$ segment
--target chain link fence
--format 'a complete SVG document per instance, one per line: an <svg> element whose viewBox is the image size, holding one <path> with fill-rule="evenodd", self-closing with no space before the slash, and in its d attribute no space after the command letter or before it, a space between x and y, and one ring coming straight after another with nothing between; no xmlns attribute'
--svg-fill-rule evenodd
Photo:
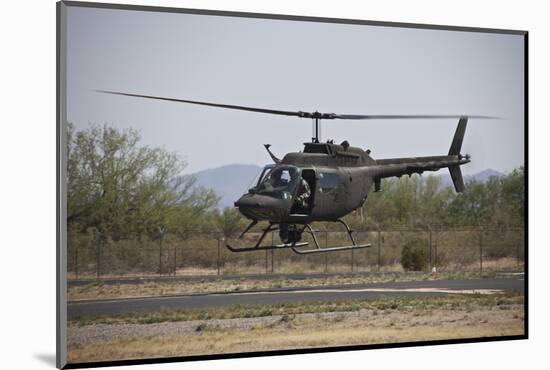
<svg viewBox="0 0 550 370"><path fill-rule="evenodd" d="M446 272L491 271L524 271L524 228L497 228L483 227L458 229L439 227L428 225L424 228L380 229L354 232L357 243L371 243L370 248L298 256L289 249L268 250L239 253L230 252L225 246L226 240L222 234L214 232L192 232L184 239L172 234L160 234L156 239L128 240L114 241L95 230L88 233L70 232L68 236L68 275L69 279L141 276L208 275L233 275L287 273L320 273L430 271ZM321 229L316 231L320 247L340 246L349 244L347 233ZM253 246L261 233L249 233L241 240L231 240L232 244ZM277 231L266 236L264 244L281 244ZM314 244L310 236L303 233L303 240L310 242L310 249Z"/></svg>

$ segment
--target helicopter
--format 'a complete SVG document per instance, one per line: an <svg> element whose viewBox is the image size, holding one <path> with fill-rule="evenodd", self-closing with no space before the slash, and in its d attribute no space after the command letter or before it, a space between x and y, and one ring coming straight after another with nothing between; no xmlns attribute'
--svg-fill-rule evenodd
<svg viewBox="0 0 550 370"><path fill-rule="evenodd" d="M263 144L273 162L265 166L245 194L235 201L234 206L251 222L237 238L241 241L249 231L260 222L268 222L254 246L233 246L227 241L226 246L231 252L247 252L288 248L299 255L333 252L371 247L371 243L357 244L350 226L341 218L362 207L373 185L375 193L381 191L381 179L416 174L448 167L456 193L464 192L465 186L460 166L471 162L470 154L460 154L468 119L496 119L497 117L474 115L367 115L277 110L137 94L104 90L95 90L101 93L192 104L270 114L312 119L314 126L311 142L306 142L302 151L287 153L281 160L270 150L271 144ZM346 139L338 145L331 140L320 142L319 129L321 120L350 120L425 119L458 119L458 124L447 155L399 158L375 159L370 156L371 151L351 146ZM321 247L311 222L332 222L342 224L351 243L345 246ZM261 245L268 233L278 231L281 244ZM301 240L304 233L310 234L315 247L304 249L310 242Z"/></svg>

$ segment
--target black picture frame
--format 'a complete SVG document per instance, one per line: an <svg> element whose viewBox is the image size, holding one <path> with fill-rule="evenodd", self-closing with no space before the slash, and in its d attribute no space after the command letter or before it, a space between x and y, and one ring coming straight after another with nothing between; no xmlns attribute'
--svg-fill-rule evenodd
<svg viewBox="0 0 550 370"><path fill-rule="evenodd" d="M222 359L319 353L376 349L488 342L529 339L529 259L529 227L528 210L529 152L528 139L529 135L528 104L528 64L528 31L518 30L407 23L301 16L210 10L100 3L72 1L62 1L57 3L57 93L56 97L57 113L57 157L57 212L56 216L57 240L57 299L56 321L57 325L56 342L57 368L88 368L143 364L151 364ZM201 15L209 15L308 22L344 24L469 32L519 35L524 37L524 132L525 207L524 259L525 267L524 290L524 335L519 335L464 339L452 339L364 345L355 345L331 347L278 350L227 354L201 355L83 363L66 363L67 287L66 281L67 269L66 220L65 158L66 102L66 14L66 7L78 7L148 12L160 12Z"/></svg>

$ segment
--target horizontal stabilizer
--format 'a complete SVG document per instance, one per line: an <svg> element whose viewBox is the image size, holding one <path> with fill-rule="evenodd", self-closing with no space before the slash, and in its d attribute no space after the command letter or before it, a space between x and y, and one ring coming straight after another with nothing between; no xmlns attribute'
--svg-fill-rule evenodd
<svg viewBox="0 0 550 370"><path fill-rule="evenodd" d="M465 187L461 170L459 166L460 165L454 165L449 167L450 174L455 188L456 192L463 192L465 188Z"/></svg>

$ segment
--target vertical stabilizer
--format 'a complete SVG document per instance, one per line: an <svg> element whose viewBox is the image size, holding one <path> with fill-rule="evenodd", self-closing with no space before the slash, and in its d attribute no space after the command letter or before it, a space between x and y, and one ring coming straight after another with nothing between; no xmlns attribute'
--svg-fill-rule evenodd
<svg viewBox="0 0 550 370"><path fill-rule="evenodd" d="M465 188L465 187L462 174L461 169L459 165L454 165L449 167L450 174L455 188L456 193L457 192L463 192Z"/></svg>
<svg viewBox="0 0 550 370"><path fill-rule="evenodd" d="M464 137L468 119L468 117L461 117L455 132L449 151L448 155L453 155L460 156L460 153ZM463 192L465 188L464 182L460 166L458 165L449 166L450 173L456 192Z"/></svg>
<svg viewBox="0 0 550 370"><path fill-rule="evenodd" d="M461 150L462 143L464 138L468 117L461 117L460 119L451 144L448 155L459 155Z"/></svg>

